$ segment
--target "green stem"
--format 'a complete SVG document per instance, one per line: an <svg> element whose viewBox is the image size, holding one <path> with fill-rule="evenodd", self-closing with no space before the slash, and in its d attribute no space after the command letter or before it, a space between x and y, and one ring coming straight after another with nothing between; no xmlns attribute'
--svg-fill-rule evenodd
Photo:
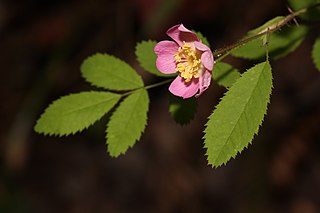
<svg viewBox="0 0 320 213"><path fill-rule="evenodd" d="M217 50L213 52L213 57L217 57L216 62L221 60L231 53L232 50L241 46L251 41L267 34L270 34L278 30L285 25L296 18L297 16L307 12L309 9L320 6L320 2L308 8L304 8L290 14L285 17L280 21L272 25L261 31L257 34L239 41L231 45Z"/></svg>
<svg viewBox="0 0 320 213"><path fill-rule="evenodd" d="M164 81L159 82L154 84L149 85L141 89L147 89L145 90L149 89L163 85L168 83L172 81L171 77L170 79L168 79Z"/></svg>
<svg viewBox="0 0 320 213"><path fill-rule="evenodd" d="M172 78L165 80L157 83L142 87L128 92L122 94L123 98L125 96L127 96L138 91L143 89L146 90L156 87L166 84L172 81Z"/></svg>

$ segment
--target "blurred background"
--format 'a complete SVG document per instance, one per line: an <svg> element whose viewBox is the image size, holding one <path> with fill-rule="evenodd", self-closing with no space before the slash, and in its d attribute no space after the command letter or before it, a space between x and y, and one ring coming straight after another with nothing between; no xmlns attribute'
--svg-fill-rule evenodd
<svg viewBox="0 0 320 213"><path fill-rule="evenodd" d="M33 126L48 104L62 95L93 89L81 77L79 67L85 58L96 52L105 52L116 56L126 61L139 71L147 85L162 80L142 70L136 62L134 54L135 43L147 39L159 40L168 39L165 33L168 28L181 22L188 28L202 32L208 39L213 49L221 48L238 40L249 30L276 16L288 14L286 0L272 0L265 1L253 0L105 0L0 0L0 65L1 69L0 104L1 121L0 126L1 168L0 175L0 212L18 213L31 212L39 213L134 212L276 212L309 213L320 212L320 75L312 63L310 56L311 47L318 32L312 32L295 52L282 59L272 62L274 78L274 89L266 118L259 134L250 146L225 166L214 169L207 165L202 139L204 124L225 90L214 83L198 100L198 108L195 120L183 127L175 123L168 112L168 96L167 85L150 90L151 103L147 128L140 141L124 155L112 159L106 152L104 131L107 118L103 119L82 133L62 138L39 135L33 131ZM243 71L252 66L252 62L227 57L226 61Z"/></svg>

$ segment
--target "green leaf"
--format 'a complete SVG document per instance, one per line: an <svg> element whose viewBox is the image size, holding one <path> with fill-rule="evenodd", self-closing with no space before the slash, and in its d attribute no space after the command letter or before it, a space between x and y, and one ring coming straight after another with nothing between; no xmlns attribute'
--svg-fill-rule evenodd
<svg viewBox="0 0 320 213"><path fill-rule="evenodd" d="M266 22L266 23L259 27L248 32L248 35L254 35L268 30L268 28L272 29L272 28L276 27L278 23L285 19L285 17L283 16L278 16L274 18Z"/></svg>
<svg viewBox="0 0 320 213"><path fill-rule="evenodd" d="M231 87L236 81L240 76L240 75L239 71L235 68L234 68L229 64L221 62L219 62L214 65L213 74L213 78L217 83L218 85L223 86L227 88Z"/></svg>
<svg viewBox="0 0 320 213"><path fill-rule="evenodd" d="M146 90L138 90L127 97L120 105L115 111L111 117L109 122L107 126L106 135L107 140L108 150L111 156L116 157L123 153L125 153L129 147L132 147L136 141L140 139L141 135L145 128L147 121L147 114L149 106L149 99L148 94Z"/></svg>
<svg viewBox="0 0 320 213"><path fill-rule="evenodd" d="M319 0L288 0L289 4L293 11L297 11L301 9L307 8L316 4L320 2ZM307 13L301 14L300 17L307 20L312 20L319 21L320 19L320 9L319 7L315 7L307 11Z"/></svg>
<svg viewBox="0 0 320 213"><path fill-rule="evenodd" d="M283 57L296 49L301 43L305 37L309 29L305 26L292 26L282 30L279 32L275 32L270 35L269 39L268 48L270 57L276 59ZM236 49L231 53L233 56L248 59L260 59L266 56L266 48L262 46L263 43L260 38L258 38L251 41ZM257 31L255 30L250 32Z"/></svg>
<svg viewBox="0 0 320 213"><path fill-rule="evenodd" d="M171 95L169 101L169 111L176 122L182 125L188 124L193 119L196 112L197 106L196 98L183 99L179 97Z"/></svg>
<svg viewBox="0 0 320 213"><path fill-rule="evenodd" d="M208 163L211 165L216 167L226 163L230 159L243 150L252 140L262 122L267 110L267 105L269 101L272 88L272 76L270 64L267 62L263 62L250 69L241 76L225 95L214 111L210 116L206 126L204 138L205 147L207 150Z"/></svg>
<svg viewBox="0 0 320 213"><path fill-rule="evenodd" d="M99 87L106 89L115 90L131 90L143 87L143 82L141 78L132 67L125 62L113 56L105 54L98 53L88 58L81 64L81 72L84 79L93 85Z"/></svg>
<svg viewBox="0 0 320 213"><path fill-rule="evenodd" d="M149 40L150 41L143 41L139 43L137 43L135 51L136 56L139 63L141 67L152 74L159 76L166 77L170 77L170 75L161 73L157 68L156 66L156 62L157 56L154 51L154 48L158 42Z"/></svg>
<svg viewBox="0 0 320 213"><path fill-rule="evenodd" d="M315 42L313 46L312 53L312 58L315 65L318 70L320 71L320 37L318 37Z"/></svg>
<svg viewBox="0 0 320 213"><path fill-rule="evenodd" d="M35 129L36 132L45 134L54 135L60 135L58 136L73 134L82 130L88 127L98 120L112 108L119 100L121 96L120 95L108 92L100 92L92 91L90 92L85 92L64 96L57 100L52 103L45 111L37 122Z"/></svg>
<svg viewBox="0 0 320 213"><path fill-rule="evenodd" d="M206 37L200 32L199 32L192 30L197 36L200 40L201 42L209 47L210 47L210 45Z"/></svg>

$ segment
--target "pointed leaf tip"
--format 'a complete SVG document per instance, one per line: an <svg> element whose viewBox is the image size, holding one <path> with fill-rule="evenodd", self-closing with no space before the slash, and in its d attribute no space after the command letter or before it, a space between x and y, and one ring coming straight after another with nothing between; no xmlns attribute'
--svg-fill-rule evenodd
<svg viewBox="0 0 320 213"><path fill-rule="evenodd" d="M214 167L221 166L231 159L235 157L237 153L241 152L252 140L255 134L257 133L260 126L266 113L271 93L272 85L272 76L270 64L267 62L263 62L251 68L240 77L225 95L214 111L210 116L205 128L204 143L207 150L207 155L208 163Z"/></svg>
<svg viewBox="0 0 320 213"><path fill-rule="evenodd" d="M111 156L116 157L126 152L129 148L133 146L136 141L139 140L145 128L147 121L147 114L149 107L149 99L148 94L146 90L142 89L133 93L126 98L113 113L107 126L106 135L106 140L108 151Z"/></svg>
<svg viewBox="0 0 320 213"><path fill-rule="evenodd" d="M87 128L102 117L105 114L118 102L121 96L117 94L106 92L100 92L93 91L89 92L83 92L75 94L64 96L57 100L52 103L45 111L38 120L34 128L36 132L44 134L61 136L65 135L74 134Z"/></svg>

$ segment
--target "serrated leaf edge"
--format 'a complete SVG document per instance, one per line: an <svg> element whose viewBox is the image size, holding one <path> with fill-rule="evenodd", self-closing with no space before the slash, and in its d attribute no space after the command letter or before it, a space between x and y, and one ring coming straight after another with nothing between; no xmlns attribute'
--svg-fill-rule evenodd
<svg viewBox="0 0 320 213"><path fill-rule="evenodd" d="M239 150L226 161L222 163L218 164L216 164L218 157L216 159L214 163L211 163L208 161L208 165L210 165L214 168L224 165L232 159L236 159L234 158L239 154L251 144L258 132L262 124L267 113L269 102L270 104L270 97L272 92L273 84L271 86L271 92L267 101L266 110L264 114L263 115L262 119L256 129L250 142L244 147L240 150ZM204 147L207 151L206 150L205 156L209 156L208 151L208 147L206 143L204 143ZM205 125L206 128L207 128L210 118L213 113L209 116L209 119ZM238 123L239 120L241 116L240 115L236 123ZM236 125L234 125L232 132L233 132ZM214 108L216 109L220 106L218 105ZM267 61L263 63L267 63L270 65L268 61ZM226 96L229 91L227 91L225 95ZM206 130L205 128L204 132L206 135ZM205 135L203 137L204 141L205 139ZM260 75L259 78L260 79L262 75ZM218 156L220 156L221 152L220 152ZM255 67L255 66L253 67L249 69L251 69ZM223 98L224 97L220 98L222 100ZM237 81L240 79L241 79L240 77ZM246 106L244 107L247 107L247 103ZM257 63L256 67L258 65ZM242 76L244 74L243 72ZM271 81L273 79L272 77ZM259 81L260 80L256 81L259 82ZM225 146L225 145L226 144L222 145ZM264 65L264 67L263 70L265 67ZM252 91L254 91L253 89ZM206 159L208 160L208 158ZM249 103L249 100L248 101Z"/></svg>
<svg viewBox="0 0 320 213"><path fill-rule="evenodd" d="M146 118L143 129L139 132L139 136L135 140L133 144L128 146L126 150L122 151L116 155L111 154L108 148L107 147L107 152L108 152L110 156L115 158L120 156L120 155L124 154L131 148L139 141L143 133L144 132L147 125L148 116L147 115L149 111L149 106L150 102L148 94L148 93L145 89L145 91L147 94L148 98L147 109L145 113L146 113ZM107 123L106 134L106 138L105 136L106 142L107 146L108 144L108 134L109 124L112 119L114 115L117 111L119 107L121 107L126 99L130 97L130 94L128 97L124 99L114 111L111 116L109 122ZM134 94L133 92L132 96Z"/></svg>
<svg viewBox="0 0 320 213"><path fill-rule="evenodd" d="M40 116L37 120L35 125L34 127L34 131L45 136L53 136L60 137L74 135L88 129L91 126L95 123L97 122L112 109L113 107L110 108L110 110L106 111L100 118L94 121L89 123L86 125L81 129L69 132L70 133L62 133L46 132L38 131L37 128L39 121L44 115L52 105L53 105L58 101L62 99L60 98L64 98L77 94L88 93L95 92L99 92L97 91L87 91L78 93L73 93L66 95L62 96L55 100L47 106L45 110ZM111 94L116 95L118 95L118 101L116 101L114 105L116 105L119 100L120 100L121 96L117 94L113 93ZM107 101L103 101L94 105L99 105L102 103L106 102ZM110 99L106 100L108 101L112 100Z"/></svg>

